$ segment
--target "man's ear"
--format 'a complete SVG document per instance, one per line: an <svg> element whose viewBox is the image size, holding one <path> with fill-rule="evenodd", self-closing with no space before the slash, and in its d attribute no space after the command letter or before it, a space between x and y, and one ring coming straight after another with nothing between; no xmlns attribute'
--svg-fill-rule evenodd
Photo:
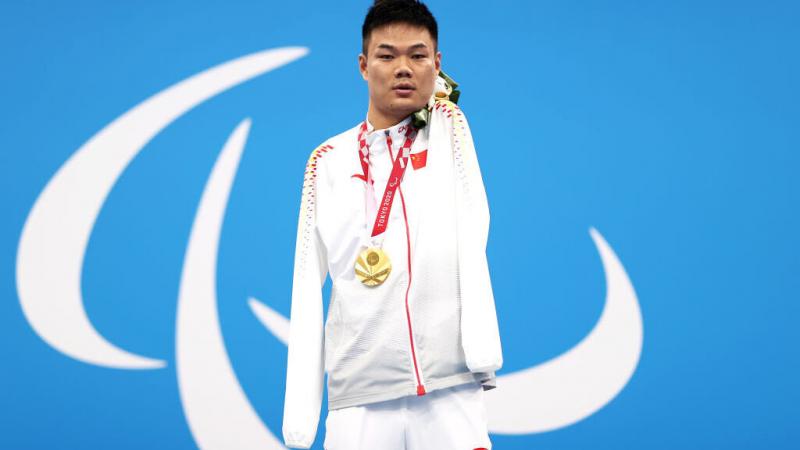
<svg viewBox="0 0 800 450"><path fill-rule="evenodd" d="M441 69L441 57L442 55L440 51L437 51L435 57L434 62L435 60L435 67L436 73L438 76L438 74Z"/></svg>
<svg viewBox="0 0 800 450"><path fill-rule="evenodd" d="M367 58L363 53L360 53L358 57L359 69L363 79L366 80L368 79Z"/></svg>

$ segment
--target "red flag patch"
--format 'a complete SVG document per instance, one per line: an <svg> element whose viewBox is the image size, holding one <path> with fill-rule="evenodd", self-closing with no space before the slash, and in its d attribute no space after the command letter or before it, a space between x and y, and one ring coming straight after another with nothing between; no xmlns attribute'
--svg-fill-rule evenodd
<svg viewBox="0 0 800 450"><path fill-rule="evenodd" d="M413 169L419 169L426 166L427 154L427 149L417 153L411 154L410 153L410 157L412 164Z"/></svg>

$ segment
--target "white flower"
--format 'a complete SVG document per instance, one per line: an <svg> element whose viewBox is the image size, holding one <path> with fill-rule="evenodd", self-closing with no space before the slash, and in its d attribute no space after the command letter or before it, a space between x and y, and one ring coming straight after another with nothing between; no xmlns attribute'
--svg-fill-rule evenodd
<svg viewBox="0 0 800 450"><path fill-rule="evenodd" d="M435 81L435 86L431 97L428 102L427 106L431 108L434 106L436 99L449 99L449 97L452 92L453 88L440 74Z"/></svg>

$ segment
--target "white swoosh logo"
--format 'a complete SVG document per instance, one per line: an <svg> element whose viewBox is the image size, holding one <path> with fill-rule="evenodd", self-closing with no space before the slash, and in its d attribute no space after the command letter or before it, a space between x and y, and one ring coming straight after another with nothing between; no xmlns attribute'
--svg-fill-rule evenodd
<svg viewBox="0 0 800 450"><path fill-rule="evenodd" d="M179 391L189 426L198 446L203 449L260 449L264 450L283 449L283 445L264 425L248 400L234 372L225 348L217 311L216 278L218 248L221 230L230 191L250 127L248 118L237 126L222 150L204 190L191 232L186 252L180 287L176 331L176 363Z"/></svg>
<svg viewBox="0 0 800 450"><path fill-rule="evenodd" d="M606 279L606 299L604 308L596 325L584 339L566 353L539 365L498 377L497 389L486 391L486 400L490 431L503 434L522 434L548 431L570 425L591 415L611 401L624 387L636 369L641 352L643 337L642 320L637 298L625 270L609 245L595 229L591 228L590 233L601 257Z"/></svg>
<svg viewBox="0 0 800 450"><path fill-rule="evenodd" d="M622 265L611 248L595 229L591 227L590 234L601 256L606 278L607 291L604 309L595 327L581 342L565 353L539 365L497 377L497 388L485 392L490 432L500 434L527 434L548 431L567 426L585 418L599 410L616 396L625 386L636 369L641 352L643 336L641 315L637 299L631 283ZM264 326L284 344L288 343L290 321L275 310L251 297L249 301L251 309Z"/></svg>
<svg viewBox="0 0 800 450"><path fill-rule="evenodd" d="M165 127L192 108L212 97L243 82L304 56L308 49L301 47L286 47L251 54L214 67L178 83L146 100L125 113L94 135L67 160L51 179L37 199L24 225L17 252L17 289L21 306L27 320L36 333L53 348L75 359L100 366L131 369L164 368L166 361L136 355L113 345L97 332L85 313L81 289L81 276L86 247L98 214L115 183L130 162L147 143Z"/></svg>

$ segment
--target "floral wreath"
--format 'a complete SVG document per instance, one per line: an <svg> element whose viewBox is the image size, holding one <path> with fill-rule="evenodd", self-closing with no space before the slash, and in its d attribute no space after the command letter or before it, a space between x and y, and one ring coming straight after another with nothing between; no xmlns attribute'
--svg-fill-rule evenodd
<svg viewBox="0 0 800 450"><path fill-rule="evenodd" d="M444 72L440 70L436 79L434 90L426 106L412 114L412 123L416 129L420 129L425 127L429 120L431 111L437 99L438 100L448 100L457 104L461 91L457 90L458 84Z"/></svg>

